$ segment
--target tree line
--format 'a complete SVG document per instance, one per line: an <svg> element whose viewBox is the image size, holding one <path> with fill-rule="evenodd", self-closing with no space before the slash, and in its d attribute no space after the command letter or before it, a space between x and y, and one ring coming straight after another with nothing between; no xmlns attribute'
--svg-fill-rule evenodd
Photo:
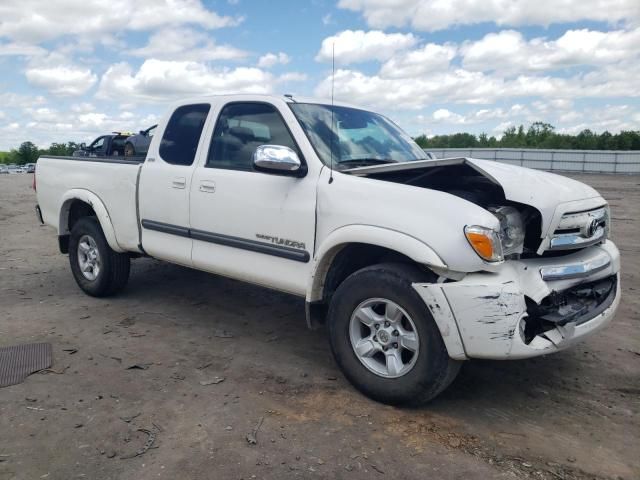
<svg viewBox="0 0 640 480"><path fill-rule="evenodd" d="M44 155L49 155L70 156L76 150L80 149L80 143L73 142L61 143L52 143L47 149L39 149L32 141L25 141L16 149L12 149L8 152L0 152L0 163L7 164L12 164L23 165L29 163L35 163L39 156Z"/></svg>
<svg viewBox="0 0 640 480"><path fill-rule="evenodd" d="M482 133L478 136L468 133L458 133L446 135L437 135L430 138L422 134L414 139L424 149L449 148L517 148L552 149L605 150L640 150L640 131L622 131L616 134L605 131L599 134L587 129L575 135L557 133L553 125L542 122L535 122L525 129L524 125L508 127L500 138Z"/></svg>

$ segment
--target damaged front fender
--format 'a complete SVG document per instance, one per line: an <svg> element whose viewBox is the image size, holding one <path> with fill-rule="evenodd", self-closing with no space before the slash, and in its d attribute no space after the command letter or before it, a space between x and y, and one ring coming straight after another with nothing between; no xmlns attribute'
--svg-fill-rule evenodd
<svg viewBox="0 0 640 480"><path fill-rule="evenodd" d="M507 261L497 273L471 273L458 281L439 283L417 283L412 285L424 300L441 332L451 358L513 359L533 357L561 350L574 344L599 330L611 321L620 302L619 267L619 252L610 241L601 246L592 247L574 255L556 258ZM604 266L594 269L585 277L575 278L570 268L567 278L545 282L541 277L546 268L577 262L592 263L604 254L611 260Z"/></svg>
<svg viewBox="0 0 640 480"><path fill-rule="evenodd" d="M449 310L443 315L442 308L436 311L430 307L431 312L439 326L446 319L453 318L454 327L459 334L466 358L504 358L510 356L519 322L526 314L526 306L523 293L515 280L506 274L468 274L462 281L438 284L414 284L414 287L427 303L427 298L441 294L446 300L445 306Z"/></svg>

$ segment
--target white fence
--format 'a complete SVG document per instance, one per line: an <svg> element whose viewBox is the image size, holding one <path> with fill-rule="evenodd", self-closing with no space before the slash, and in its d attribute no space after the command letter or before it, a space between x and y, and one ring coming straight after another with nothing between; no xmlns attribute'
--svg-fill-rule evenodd
<svg viewBox="0 0 640 480"><path fill-rule="evenodd" d="M629 174L640 174L640 151L577 150L516 149L502 148L495 149L487 148L460 149L456 148L447 148L445 149L426 149L438 158L469 157L492 160L536 169L577 172Z"/></svg>

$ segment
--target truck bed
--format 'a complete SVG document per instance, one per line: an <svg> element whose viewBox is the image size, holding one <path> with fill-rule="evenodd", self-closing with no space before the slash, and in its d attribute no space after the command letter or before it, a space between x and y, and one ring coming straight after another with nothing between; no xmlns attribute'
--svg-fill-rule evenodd
<svg viewBox="0 0 640 480"><path fill-rule="evenodd" d="M44 223L57 228L59 236L68 233L65 223L65 205L73 196L73 192L80 190L87 191L96 196L102 203L113 226L117 243L121 251L138 251L139 237L137 214L137 184L139 172L145 158L113 157L87 157L43 156L38 159L36 176L38 197Z"/></svg>

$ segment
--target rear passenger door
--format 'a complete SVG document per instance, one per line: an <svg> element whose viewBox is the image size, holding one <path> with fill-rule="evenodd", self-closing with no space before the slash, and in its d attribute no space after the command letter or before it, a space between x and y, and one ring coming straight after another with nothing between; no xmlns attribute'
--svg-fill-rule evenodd
<svg viewBox="0 0 640 480"><path fill-rule="evenodd" d="M189 194L195 159L201 140L201 135L211 107L209 103L201 103L181 106L175 109L163 129L157 133L162 135L160 142L153 142L141 171L139 186L139 217L141 221L142 246L147 253L155 257L188 266L192 265L191 257L192 241L189 235Z"/></svg>
<svg viewBox="0 0 640 480"><path fill-rule="evenodd" d="M198 268L238 278L300 295L305 293L314 239L317 169L308 170L302 153L282 115L287 115L295 122L293 115L288 108L279 109L270 102L231 102L221 107L210 142L203 152L206 156L195 169L191 192L191 233L193 237L193 264ZM265 144L286 146L296 151L308 173L303 178L256 171L253 166L253 155L257 147Z"/></svg>

